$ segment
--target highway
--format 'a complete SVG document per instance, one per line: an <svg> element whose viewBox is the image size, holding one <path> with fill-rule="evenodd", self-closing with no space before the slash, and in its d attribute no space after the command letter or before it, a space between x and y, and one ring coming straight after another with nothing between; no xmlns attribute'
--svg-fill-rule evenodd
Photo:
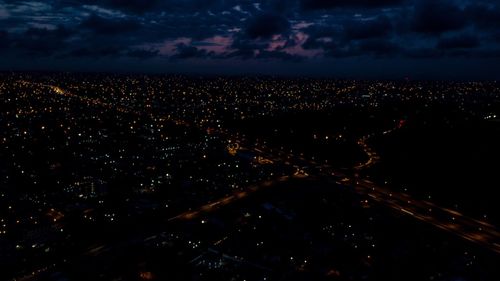
<svg viewBox="0 0 500 281"><path fill-rule="evenodd" d="M380 134L371 133L360 138L357 142L357 143L367 156L368 158L366 162L362 163L359 164L354 167L355 170L360 170L368 168L374 165L380 161L380 158L376 151L367 143L370 139ZM400 121L396 126L388 130L383 131L380 135L386 135L394 132L402 127L404 123L403 121Z"/></svg>
<svg viewBox="0 0 500 281"><path fill-rule="evenodd" d="M359 170L365 169L370 167L379 162L380 158L376 152L367 144L367 141L370 137L365 136L365 137L360 138L357 143L363 150L369 159L365 162L358 165L354 167L354 169Z"/></svg>
<svg viewBox="0 0 500 281"><path fill-rule="evenodd" d="M414 200L408 194L396 192L375 184L369 180L365 179L356 180L355 189L357 193L368 197L373 201L379 203L396 211L412 217L418 220L432 225L440 229L471 242L478 244L500 254L500 233L495 226L483 221L468 217L457 211L438 206L432 202L425 200ZM380 158L374 150L366 142L376 134L372 134L362 138L358 141L358 145L364 150L368 157L367 162L354 167L357 171L371 166L378 162ZM382 132L383 135L389 134L403 127L405 121L400 121L394 128Z"/></svg>
<svg viewBox="0 0 500 281"><path fill-rule="evenodd" d="M415 200L405 193L396 193L382 187L376 185L368 180L359 180L355 185L355 189L357 193L370 198L373 201L381 204L405 215L410 216L417 220L427 223L461 238L480 245L500 254L500 232L492 225L483 221L468 217L457 211L438 206L431 202L426 200Z"/></svg>
<svg viewBox="0 0 500 281"><path fill-rule="evenodd" d="M197 218L202 215L215 211L223 207L245 198L254 193L264 188L268 188L273 186L278 183L283 182L295 177L301 177L294 174L294 176L283 176L278 178L274 180L270 180L257 184L252 185L244 190L243 191L239 191L233 194L208 203L194 210L187 211L168 219L169 222L178 221L182 221L191 220Z"/></svg>
<svg viewBox="0 0 500 281"><path fill-rule="evenodd" d="M484 221L469 217L459 212L447 208L441 207L430 201L424 200L417 200L405 193L392 191L388 188L374 183L368 179L356 178L350 178L343 172L335 170L329 165L325 164L319 164L313 160L307 160L302 156L298 156L280 151L279 157L267 152L262 147L256 148L241 147L241 149L249 150L263 157L270 159L276 163L287 163L296 167L306 164L310 167L309 173L313 175L326 177L334 180L336 184L354 187L355 192L371 201L389 208L398 213L409 216L417 220L431 225L439 229L466 240L486 248L496 253L500 254L500 233L494 225ZM361 166L367 167L367 163L375 161L372 156L377 154L373 152L369 155L369 160Z"/></svg>

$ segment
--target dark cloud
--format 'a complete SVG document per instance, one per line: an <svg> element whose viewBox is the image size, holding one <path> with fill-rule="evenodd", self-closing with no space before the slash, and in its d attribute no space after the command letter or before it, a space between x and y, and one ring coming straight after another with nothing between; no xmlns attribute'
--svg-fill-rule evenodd
<svg viewBox="0 0 500 281"><path fill-rule="evenodd" d="M306 10L326 9L344 7L355 7L372 8L390 6L399 4L403 2L403 0L300 0L301 7Z"/></svg>
<svg viewBox="0 0 500 281"><path fill-rule="evenodd" d="M494 49L492 49L478 50L474 52L474 55L478 57L479 58L498 59L500 58L500 49L496 48Z"/></svg>
<svg viewBox="0 0 500 281"><path fill-rule="evenodd" d="M314 37L310 37L303 43L302 47L307 50L314 49L332 49L338 47L338 42L328 37L328 39L320 37L321 38Z"/></svg>
<svg viewBox="0 0 500 281"><path fill-rule="evenodd" d="M0 30L0 49L5 48L6 48L10 45L8 33L6 31Z"/></svg>
<svg viewBox="0 0 500 281"><path fill-rule="evenodd" d="M442 50L439 50L435 48L431 48L426 47L422 48L410 48L403 51L403 55L409 58L420 59L425 59L436 58L441 57L443 53Z"/></svg>
<svg viewBox="0 0 500 281"><path fill-rule="evenodd" d="M252 18L248 22L246 29L246 33L248 37L253 39L260 38L268 38L274 35L279 34L285 33L289 30L290 26L289 22L286 18L279 14L265 13Z"/></svg>
<svg viewBox="0 0 500 281"><path fill-rule="evenodd" d="M31 56L49 56L54 54L58 50L64 49L66 45L66 41L72 34L72 32L63 26L59 26L55 29L39 28L29 28L17 37L12 39L11 46L16 49L21 51Z"/></svg>
<svg viewBox="0 0 500 281"><path fill-rule="evenodd" d="M254 58L255 55L258 50L265 50L268 45L266 42L258 42L251 40L247 38L243 38L239 37L234 40L230 48L234 50L225 55L228 57L237 57L241 58L246 59Z"/></svg>
<svg viewBox="0 0 500 281"><path fill-rule="evenodd" d="M323 49L327 56L338 57L349 57L369 55L377 56L396 55L400 55L400 47L395 43L391 41L389 36L392 31L392 24L387 16L381 16L374 18L349 20L345 22L341 22L341 28L332 28L314 27L307 29L309 37L303 45L304 49Z"/></svg>
<svg viewBox="0 0 500 281"><path fill-rule="evenodd" d="M183 43L180 43L176 45L176 54L171 57L174 59L179 59L198 58L202 58L207 56L208 52L205 50Z"/></svg>
<svg viewBox="0 0 500 281"><path fill-rule="evenodd" d="M392 29L392 25L389 19L385 16L381 16L374 19L366 20L361 20L351 21L347 22L344 26L344 37L349 40L354 39L363 39L376 37L380 37L388 35Z"/></svg>
<svg viewBox="0 0 500 281"><path fill-rule="evenodd" d="M299 62L304 60L304 57L298 55L290 54L285 52L277 51L270 51L262 50L264 51L260 51L256 54L255 58L260 59L277 59L285 61L295 62Z"/></svg>
<svg viewBox="0 0 500 281"><path fill-rule="evenodd" d="M58 0L53 4L59 7L74 7L78 5L93 5L101 7L108 9L118 10L123 12L135 14L141 14L152 11L161 7L163 2L159 0L70 0ZM166 2L171 2L169 1L163 1Z"/></svg>
<svg viewBox="0 0 500 281"><path fill-rule="evenodd" d="M365 40L352 41L344 44L333 43L335 42L329 42L323 46L326 55L332 57L344 58L351 57L371 56L372 57L378 58L390 56L392 57L401 55L403 50L399 45L394 42L384 39L369 39Z"/></svg>
<svg viewBox="0 0 500 281"><path fill-rule="evenodd" d="M229 7L231 0L227 3L223 0L104 0L100 1L94 0L82 0L77 2L88 5L91 4L121 11L131 14L141 14L160 13L164 12L169 13L186 13L205 12L209 10L214 10L214 11ZM60 2L66 2L65 0Z"/></svg>
<svg viewBox="0 0 500 281"><path fill-rule="evenodd" d="M400 46L394 42L384 39L369 39L371 40L360 41L358 48L360 54L369 55L373 55L378 57L381 56L391 56L399 54L403 50Z"/></svg>
<svg viewBox="0 0 500 281"><path fill-rule="evenodd" d="M267 5L267 9L264 10L272 11L280 13L284 13L284 12L292 10L294 7L294 1L286 0L271 0L273 1L269 1L262 3L265 5Z"/></svg>
<svg viewBox="0 0 500 281"><path fill-rule="evenodd" d="M162 1L154 0L107 0L103 1L99 1L95 3L99 4L103 4L109 7L125 10L139 12L144 12L152 9L158 6L161 2Z"/></svg>
<svg viewBox="0 0 500 281"><path fill-rule="evenodd" d="M86 48L79 48L74 50L73 50L69 52L66 56L83 57L89 57L97 55L91 50Z"/></svg>
<svg viewBox="0 0 500 281"><path fill-rule="evenodd" d="M479 40L476 36L467 34L468 35L464 35L456 36L448 38L444 38L442 39L438 42L437 47L441 49L464 49L475 48L479 46L480 45L480 41Z"/></svg>
<svg viewBox="0 0 500 281"><path fill-rule="evenodd" d="M69 52L69 53L65 54L66 58L67 56L82 57L91 57L95 58L106 57L121 57L123 54L123 49L119 47L111 46L106 46L108 47L80 48L76 49Z"/></svg>
<svg viewBox="0 0 500 281"><path fill-rule="evenodd" d="M330 26L318 25L314 25L304 30L308 35L307 39L302 46L306 49L330 48L334 46L327 46L329 45L337 45L337 42L342 41L345 34L345 30L337 28L334 28Z"/></svg>
<svg viewBox="0 0 500 281"><path fill-rule="evenodd" d="M126 33L139 30L141 28L141 24L137 21L129 19L109 19L101 17L97 15L93 14L82 21L81 26L82 28L90 30L97 34L108 35L115 34Z"/></svg>
<svg viewBox="0 0 500 281"><path fill-rule="evenodd" d="M465 10L467 17L471 20L473 24L480 28L485 29L496 29L500 28L500 5L473 4L468 6Z"/></svg>
<svg viewBox="0 0 500 281"><path fill-rule="evenodd" d="M270 41L264 40L257 40L259 41L252 40L246 37L238 37L233 43L230 49L233 50L223 54L223 57L228 58L255 59L276 59L284 61L291 61L296 62L301 61L305 58L301 55L288 53L284 50L287 45L294 45L293 38L286 40L284 46L278 46L273 49L270 48Z"/></svg>
<svg viewBox="0 0 500 281"><path fill-rule="evenodd" d="M467 21L465 13L457 6L450 1L444 0L423 0L417 2L415 9L415 15L413 25L414 30L421 33L442 33L448 31L461 29L466 25Z"/></svg>
<svg viewBox="0 0 500 281"><path fill-rule="evenodd" d="M65 58L70 57L76 57L80 58L85 57L89 58L114 57L116 58L121 57L129 57L139 59L148 59L153 58L159 56L159 50L149 49L125 49L120 47L114 46L107 47L88 47L78 48L64 54L60 56Z"/></svg>
<svg viewBox="0 0 500 281"><path fill-rule="evenodd" d="M151 49L150 50L140 49L132 49L134 50L129 50L126 54L127 56L140 59L149 59L155 57L159 55L159 50L155 50Z"/></svg>

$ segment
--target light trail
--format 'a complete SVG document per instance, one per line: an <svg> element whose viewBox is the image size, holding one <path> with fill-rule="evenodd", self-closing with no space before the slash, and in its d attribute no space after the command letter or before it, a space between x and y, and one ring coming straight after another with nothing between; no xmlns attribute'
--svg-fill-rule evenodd
<svg viewBox="0 0 500 281"><path fill-rule="evenodd" d="M213 202L210 202L204 205L199 207L195 210L187 211L168 219L168 222L179 221L183 221L192 220L198 218L202 215L210 213L215 211L223 207L241 200L258 191L264 188L268 188L278 183L286 181L297 176L283 176L271 181L265 181L259 184L252 185L243 191L240 191L226 197L221 198Z"/></svg>

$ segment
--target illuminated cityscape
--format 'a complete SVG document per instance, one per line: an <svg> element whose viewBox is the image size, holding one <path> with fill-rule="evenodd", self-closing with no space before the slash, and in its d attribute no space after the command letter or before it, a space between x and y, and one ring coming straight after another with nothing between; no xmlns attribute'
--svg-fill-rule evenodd
<svg viewBox="0 0 500 281"><path fill-rule="evenodd" d="M268 280L283 279L326 280L402 278L410 273L420 280L448 280L454 278L493 280L499 276L497 261L500 254L497 199L490 190L496 183L499 132L495 130L500 110L498 82L380 82L343 80L255 77L217 77L39 73L3 73L1 81L1 223L2 275L13 280L104 280L121 279L160 280L172 278L183 280Z"/></svg>

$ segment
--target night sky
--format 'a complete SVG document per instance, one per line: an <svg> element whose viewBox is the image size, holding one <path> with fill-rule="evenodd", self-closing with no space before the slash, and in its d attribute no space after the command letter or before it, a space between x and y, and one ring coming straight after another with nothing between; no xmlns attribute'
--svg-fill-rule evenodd
<svg viewBox="0 0 500 281"><path fill-rule="evenodd" d="M0 0L0 70L48 70L235 74L259 73L264 74L348 77L361 78L460 79L500 79L500 0L489 1L481 0L414 0L233 0L173 0L159 1L137 0L62 0L30 1Z"/></svg>

